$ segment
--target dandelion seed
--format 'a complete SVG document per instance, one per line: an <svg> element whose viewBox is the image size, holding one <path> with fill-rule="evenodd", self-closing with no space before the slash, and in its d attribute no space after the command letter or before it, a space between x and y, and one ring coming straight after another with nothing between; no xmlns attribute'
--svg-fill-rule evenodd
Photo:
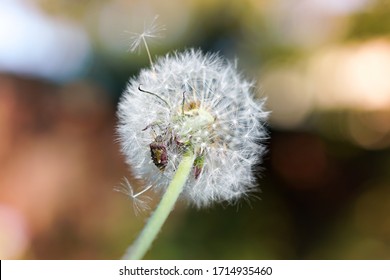
<svg viewBox="0 0 390 280"><path fill-rule="evenodd" d="M148 25L144 24L144 27L143 32L139 33L131 32L127 32L131 34L130 41L129 51L134 52L141 49L141 44L145 44L146 39L147 40L152 40L163 37L162 32L165 31L165 27L166 26L157 24L157 22L158 16L155 16L152 22Z"/></svg>
<svg viewBox="0 0 390 280"><path fill-rule="evenodd" d="M131 185L127 178L124 178L122 183L121 183L119 187L114 188L115 191L120 192L128 196L131 200L133 204L133 208L136 215L137 214L144 211L150 210L149 204L148 204L151 200L151 198L143 194L153 186L149 186L145 188L141 191L135 194L134 189Z"/></svg>
<svg viewBox="0 0 390 280"><path fill-rule="evenodd" d="M160 38L162 37L162 33L165 29L165 26L157 24L158 14L149 25L144 24L144 28L142 33L127 32L131 34L130 39L130 45L128 50L132 52L135 52L136 50L140 51L141 47L142 43L143 44L145 48L152 68L153 68L153 64L152 59L148 45L148 40L149 42L155 39Z"/></svg>

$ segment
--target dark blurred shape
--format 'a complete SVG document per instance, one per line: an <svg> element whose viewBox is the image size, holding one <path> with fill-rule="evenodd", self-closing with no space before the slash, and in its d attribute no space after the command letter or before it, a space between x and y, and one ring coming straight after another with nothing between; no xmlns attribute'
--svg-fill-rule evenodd
<svg viewBox="0 0 390 280"><path fill-rule="evenodd" d="M272 144L272 162L273 166L280 176L291 184L295 188L303 189L310 188L317 188L326 183L326 178L328 166L326 151L323 143L318 137L303 134L287 135L284 139L276 138Z"/></svg>

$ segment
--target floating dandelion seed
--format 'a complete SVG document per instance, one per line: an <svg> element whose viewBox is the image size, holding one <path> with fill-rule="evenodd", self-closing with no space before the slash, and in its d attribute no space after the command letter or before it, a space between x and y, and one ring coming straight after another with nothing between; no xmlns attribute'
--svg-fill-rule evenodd
<svg viewBox="0 0 390 280"><path fill-rule="evenodd" d="M147 49L147 44L144 43L148 40L152 40L163 37L161 32L165 30L165 26L157 24L158 15L157 17L156 15L152 22L148 25L144 24L144 27L143 32L139 33L132 32L128 32L131 34L130 38L130 42L129 51L133 52L141 49L141 45L144 44Z"/></svg>
<svg viewBox="0 0 390 280"><path fill-rule="evenodd" d="M157 38L161 38L162 34L161 33L165 30L165 26L157 24L158 14L153 20L149 26L144 25L144 29L142 33L138 33L130 32L131 36L130 37L130 42L129 51L134 52L138 49L139 50L141 49L141 45L144 45L148 56L149 61L151 65L151 68L154 69L153 63L149 48L147 42L148 41L153 40Z"/></svg>
<svg viewBox="0 0 390 280"><path fill-rule="evenodd" d="M119 187L115 187L114 190L118 192L120 192L126 195L130 198L132 199L134 213L137 214L145 210L150 210L150 208L148 204L151 200L151 198L143 194L151 188L151 186L149 186L145 188L141 191L137 193L134 193L134 189L126 177L125 177Z"/></svg>
<svg viewBox="0 0 390 280"><path fill-rule="evenodd" d="M142 178L155 190L164 192L172 179L184 154L190 149L196 155L191 173L180 196L198 207L207 206L214 202L233 202L254 190L254 179L253 168L259 161L264 151L263 141L266 137L264 123L268 114L263 108L263 101L255 101L252 97L253 84L243 79L232 64L216 55L203 54L199 51L191 50L166 56L156 61L153 69L143 69L138 77L131 79L119 105L119 133L123 151L137 178Z"/></svg>

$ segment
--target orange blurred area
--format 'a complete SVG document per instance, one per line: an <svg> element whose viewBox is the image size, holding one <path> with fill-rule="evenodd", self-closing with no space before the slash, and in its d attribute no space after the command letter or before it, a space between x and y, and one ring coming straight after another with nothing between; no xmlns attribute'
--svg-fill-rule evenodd
<svg viewBox="0 0 390 280"><path fill-rule="evenodd" d="M131 32L139 32L158 14L158 23L165 26L164 36L149 43L152 58L189 47L215 52L237 61L237 66L245 76L258 81L254 89L256 97L267 97L266 105L271 114L268 126L270 137L267 141L268 152L258 173L258 197L235 206L225 205L199 210L178 203L146 258L153 259L390 259L390 40L390 2L385 0L225 1L221 0L159 1L118 0L92 1L3 0L0 8L0 259L119 259L141 229L150 213L135 214L130 199L116 190L125 177L141 189L143 183L134 181L116 140L116 104L130 77L149 65L147 54L142 47L139 53L129 53ZM153 195L152 210L160 198Z"/></svg>
<svg viewBox="0 0 390 280"><path fill-rule="evenodd" d="M0 252L2 258L18 258L24 256L30 258L70 257L66 243L70 242L67 246L74 246L84 238L93 239L92 232L99 230L105 232L112 218L120 214L116 205L119 201L113 194L113 187L118 184L125 171L113 130L115 120L112 110L102 89L85 82L79 82L60 87L38 81L1 74L0 81L1 127L0 164L0 221L2 228ZM71 258L97 258L96 251L87 244ZM53 242L60 237L61 243L42 248L39 244L43 242ZM62 251L59 256L57 249Z"/></svg>

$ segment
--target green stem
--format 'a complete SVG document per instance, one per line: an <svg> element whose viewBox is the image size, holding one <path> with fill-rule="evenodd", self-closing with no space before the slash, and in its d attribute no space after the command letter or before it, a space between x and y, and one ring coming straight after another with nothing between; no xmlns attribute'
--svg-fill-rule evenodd
<svg viewBox="0 0 390 280"><path fill-rule="evenodd" d="M168 187L155 211L152 215L136 240L128 249L122 259L141 259L150 247L168 216L173 209L176 202L186 182L192 168L195 159L194 152L188 152L183 158L178 167L177 171Z"/></svg>

